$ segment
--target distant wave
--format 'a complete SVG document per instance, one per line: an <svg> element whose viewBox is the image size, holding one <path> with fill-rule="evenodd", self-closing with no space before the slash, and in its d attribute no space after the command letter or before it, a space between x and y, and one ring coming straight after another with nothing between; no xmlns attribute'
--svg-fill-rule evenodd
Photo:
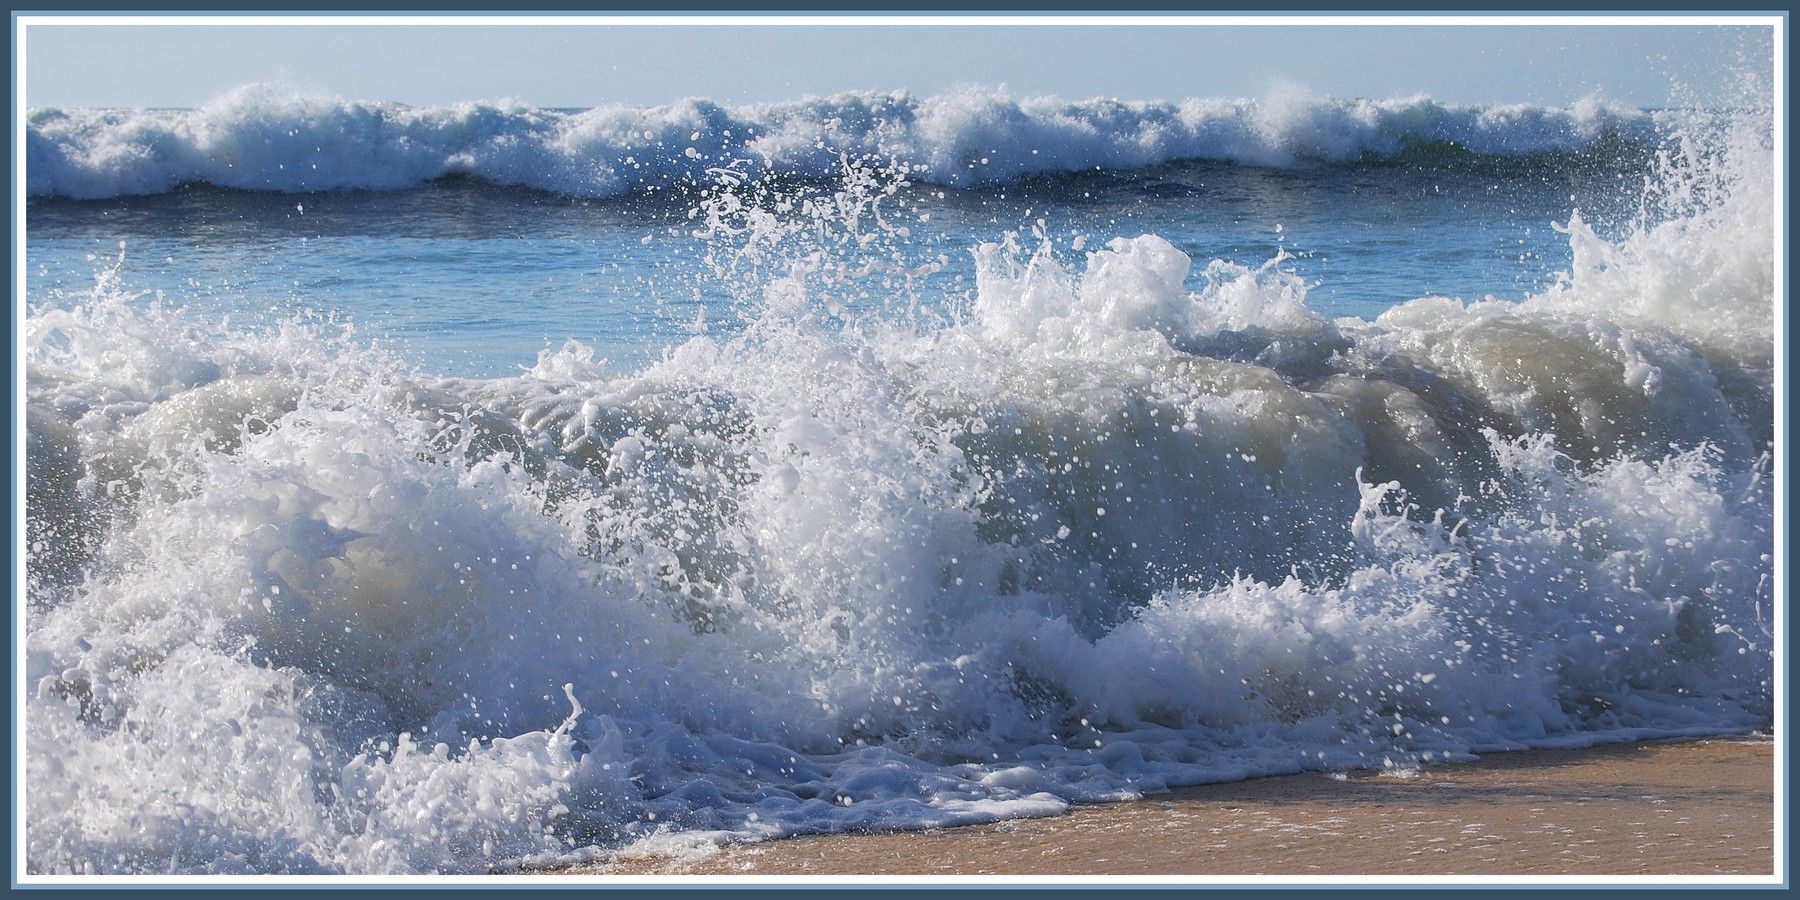
<svg viewBox="0 0 1800 900"><path fill-rule="evenodd" d="M847 157L902 169L914 180L954 187L1100 169L1134 169L1187 159L1272 167L1391 158L1426 148L1452 147L1480 155L1511 156L1582 151L1608 140L1654 145L1660 132L1657 115L1592 99L1567 107L1454 105L1428 99L1342 100L1299 95L1250 100L1202 99L1155 101L1016 99L992 90L972 89L929 97L864 92L737 108L697 99L659 107L604 106L582 111L542 109L515 102L471 102L424 108L306 94L268 85L249 85L196 110L31 110L26 133L27 194L89 199L165 192L187 183L279 192L405 188L453 175L589 198L620 195L680 182L780 175L805 178L833 176Z"/></svg>

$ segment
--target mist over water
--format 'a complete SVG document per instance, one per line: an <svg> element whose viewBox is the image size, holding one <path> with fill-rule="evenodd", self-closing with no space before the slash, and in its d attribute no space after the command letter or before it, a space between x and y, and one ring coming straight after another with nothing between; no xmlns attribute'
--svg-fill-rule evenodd
<svg viewBox="0 0 1800 900"><path fill-rule="evenodd" d="M697 849L741 837L995 821L1188 784L1305 770L1408 767L1501 749L1766 730L1772 721L1775 621L1775 221L1770 118L1356 102L1120 104L863 95L737 110L696 103L654 110L406 109L244 91L194 113L34 112L28 137L27 484L27 868L42 873L458 873L597 859L631 845Z"/></svg>

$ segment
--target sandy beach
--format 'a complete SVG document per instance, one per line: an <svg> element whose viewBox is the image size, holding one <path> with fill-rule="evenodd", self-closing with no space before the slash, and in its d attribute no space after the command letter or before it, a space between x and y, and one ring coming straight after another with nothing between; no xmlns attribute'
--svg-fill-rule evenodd
<svg viewBox="0 0 1800 900"><path fill-rule="evenodd" d="M955 876L999 879L1023 876L1364 876L1406 878L1445 876L1771 876L1778 873L1775 743L1765 735L1736 738L1622 743L1584 750L1499 752L1473 762L1432 767L1403 776L1367 772L1295 775L1181 789L1133 802L1076 806L1060 817L920 832L813 836L731 846L700 860L639 856L567 872L576 876L770 876L775 880L807 876Z"/></svg>

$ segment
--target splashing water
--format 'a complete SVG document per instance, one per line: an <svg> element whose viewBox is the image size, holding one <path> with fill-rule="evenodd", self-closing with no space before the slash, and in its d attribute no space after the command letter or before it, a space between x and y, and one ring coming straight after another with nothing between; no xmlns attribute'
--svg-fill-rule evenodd
<svg viewBox="0 0 1800 900"><path fill-rule="evenodd" d="M920 297L944 261L910 241L914 179L955 186L941 146L886 142L897 116L912 142L958 117L1076 131L1097 117L1211 122L1194 106L1045 108L960 96L937 102L838 98L832 110L879 106L887 123L844 124L878 151L834 155L830 180L789 180L718 157L690 221L744 328L699 332L643 371L616 373L572 341L515 376L473 381L420 374L329 316L260 331L206 325L129 293L113 270L80 302L31 309L25 324L29 579L26 646L27 868L39 873L469 873L598 858L626 847L863 828L915 828L1059 813L1069 802L1130 797L1176 785L1297 771L1462 759L1487 750L1758 730L1772 718L1774 567L1772 156L1765 129L1673 146L1649 188L1638 228L1609 240L1574 213L1564 225L1576 262L1561 282L1521 302L1413 299L1372 320L1323 318L1283 262L1202 264L1154 233L1058 247L1046 225L975 246L972 294L936 307ZM566 144L622 118L616 109L568 118L476 107L418 113L328 104L293 113L342 133L546 120ZM1295 139L1294 115L1357 141L1305 153L1354 156L1408 115L1479 129L1486 118L1419 102L1232 113ZM804 156L781 107L758 110L758 142ZM700 104L696 141L751 131ZM566 161L519 166L571 179Z"/></svg>

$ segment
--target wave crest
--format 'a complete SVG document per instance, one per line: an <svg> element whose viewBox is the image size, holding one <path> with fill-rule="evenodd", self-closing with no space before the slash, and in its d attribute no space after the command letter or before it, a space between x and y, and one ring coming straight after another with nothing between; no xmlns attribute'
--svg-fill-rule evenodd
<svg viewBox="0 0 1800 900"><path fill-rule="evenodd" d="M844 156L905 164L919 180L955 187L1090 170L1135 169L1184 160L1214 160L1261 167L1389 159L1424 148L1445 147L1507 157L1583 151L1606 139L1653 145L1657 140L1657 116L1591 99L1568 107L1455 105L1424 98L1341 100L1286 93L1263 99L1155 101L1015 99L999 91L974 88L929 97L871 92L733 108L697 98L657 107L604 106L581 111L543 109L516 102L466 102L440 108L346 100L261 84L245 86L195 110L32 110L26 129L28 194L86 199L160 193L188 183L280 192L401 188L455 175L585 197L613 196L681 182L710 183L709 171L723 168L784 177L828 178Z"/></svg>

